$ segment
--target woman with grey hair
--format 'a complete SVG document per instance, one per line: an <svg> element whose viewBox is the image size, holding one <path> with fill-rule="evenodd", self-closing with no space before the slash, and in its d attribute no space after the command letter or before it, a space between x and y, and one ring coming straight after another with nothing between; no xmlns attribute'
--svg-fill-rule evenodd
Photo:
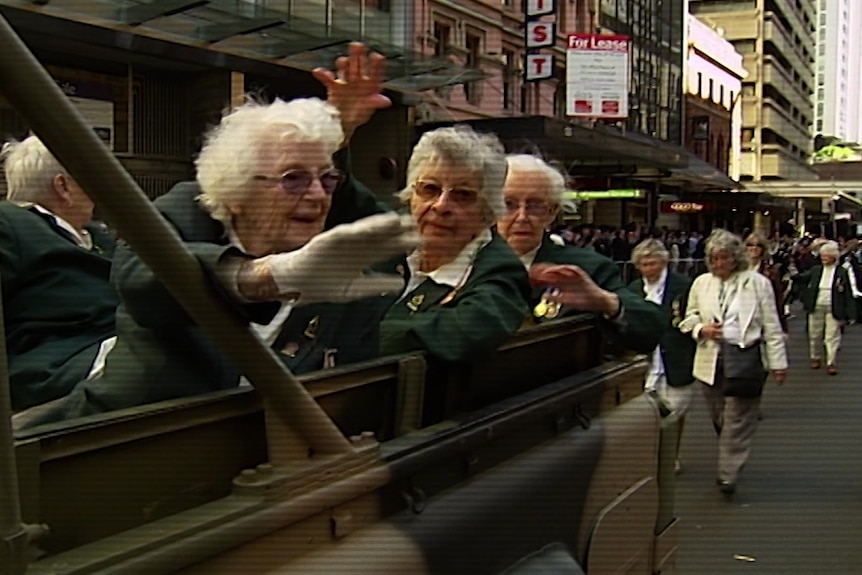
<svg viewBox="0 0 862 575"><path fill-rule="evenodd" d="M690 334L697 344L694 360L693 375L702 385L714 426L719 435L718 484L724 494L733 495L741 470L749 458L753 437L758 424L759 406L763 387L768 371L779 385L784 382L788 365L784 339L775 304L773 290L768 280L758 272L749 270L749 261L742 238L720 228L710 235L704 248L708 272L695 279L690 290L686 315L679 329Z"/></svg>
<svg viewBox="0 0 862 575"><path fill-rule="evenodd" d="M602 330L613 341L628 349L648 354L655 348L661 336L662 314L659 308L628 290L622 280L617 266L608 258L589 249L567 245L548 232L563 205L566 182L562 173L540 158L530 155L508 155L508 172L505 184L504 214L498 216L497 229L531 274L536 285L530 299L534 320L540 322L578 313L595 313Z"/></svg>
<svg viewBox="0 0 862 575"><path fill-rule="evenodd" d="M390 267L404 275L406 286L381 323L381 351L386 354L423 350L436 359L448 362L466 362L493 351L520 327L527 312L528 280L524 268L502 239L492 229L494 222L505 210L502 189L506 174L506 161L502 145L494 135L477 133L466 125L425 132L414 149L408 163L407 185L399 197L409 208L420 235L420 246L406 258L393 262Z"/></svg>
<svg viewBox="0 0 862 575"><path fill-rule="evenodd" d="M833 241L826 241L819 248L820 263L806 272L798 275L795 279L803 284L802 301L805 310L808 314L808 333L811 369L818 369L822 366L823 351L825 346L827 370L829 375L837 375L837 355L841 342L842 330L848 321L855 321L857 309L853 297L850 277L846 268L838 264L839 250L838 244Z"/></svg>
<svg viewBox="0 0 862 575"><path fill-rule="evenodd" d="M664 332L658 346L653 350L645 383L645 390L656 394L658 398L670 411L678 414L678 426L675 463L675 472L682 470L679 454L686 413L691 403L693 377L692 373L695 345L692 338L680 331L680 325L687 312L687 304L691 282L689 278L669 268L670 254L662 242L656 239L647 239L637 245L632 252L632 260L641 277L629 285L630 290L662 308L664 312Z"/></svg>

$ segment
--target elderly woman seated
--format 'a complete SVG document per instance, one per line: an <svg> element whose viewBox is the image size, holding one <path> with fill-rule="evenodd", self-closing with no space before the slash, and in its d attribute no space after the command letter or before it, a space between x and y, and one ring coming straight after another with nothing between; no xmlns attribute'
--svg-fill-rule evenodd
<svg viewBox="0 0 862 575"><path fill-rule="evenodd" d="M412 219L392 213L374 215L342 226L378 210L371 194L333 166L333 154L342 146L345 133L344 118L335 107L315 98L265 104L250 102L229 113L207 137L196 163L197 181L181 183L154 203L200 262L215 289L296 374L378 356L377 328L388 303L380 293L401 290L402 277L364 274L365 267L412 250L419 242ZM135 253L121 248L115 257L112 278L123 300L117 312L118 341L108 357L103 378L82 384L61 404L49 407L48 415L34 416L31 423L126 407L240 385L240 373L221 353ZM352 48L351 60L364 62L365 54Z"/></svg>
<svg viewBox="0 0 862 575"><path fill-rule="evenodd" d="M522 264L531 270L531 276L538 287L533 290L531 304L537 321L584 312L597 313L603 329L610 339L631 350L643 353L652 352L660 340L665 322L661 308L631 292L623 283L616 265L609 259L590 250L554 242L547 232L562 207L565 180L562 174L539 158L529 155L512 155L507 158L509 169L505 184L505 212L498 218L497 229L510 246L520 257Z"/></svg>
<svg viewBox="0 0 862 575"><path fill-rule="evenodd" d="M504 212L502 188L505 179L506 163L502 146L495 136L477 133L466 126L434 130L424 134L414 149L408 165L407 184L401 195L417 224L421 238L420 247L407 257L391 265L405 277L407 286L381 322L381 351L386 354L425 349L433 358L449 362L465 362L494 350L520 327L528 310L529 285L526 272L516 257L491 227Z"/></svg>

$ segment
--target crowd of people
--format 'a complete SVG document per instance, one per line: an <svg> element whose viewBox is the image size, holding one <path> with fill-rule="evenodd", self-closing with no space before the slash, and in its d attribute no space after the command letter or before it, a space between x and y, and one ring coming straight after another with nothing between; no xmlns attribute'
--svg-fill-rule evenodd
<svg viewBox="0 0 862 575"><path fill-rule="evenodd" d="M858 244L744 237L716 229L712 234L553 228L564 205L565 176L539 156L507 155L498 137L458 125L425 133L412 151L399 199L404 209L395 212L352 176L346 150L352 134L389 101L380 93L385 59L353 43L347 56L336 61L336 71L315 70L329 97L267 102L250 101L228 112L208 135L196 160L196 180L180 183L154 203L200 263L214 291L297 374L394 354L422 350L432 362L469 363L492 353L527 321L538 323L578 313L593 313L603 333L620 347L650 356L645 388L668 410L683 418L699 381L719 436L718 480L723 493L733 493L757 426L759 399L768 373L780 384L786 379L786 300L800 299L810 315L811 367L820 367L824 341L827 370L836 374L841 328L857 317ZM36 136L3 146L9 200L0 203L0 266L12 402L18 428L244 385L245 378L189 316L139 256L92 224L94 204ZM682 258L704 259L708 272L693 280L670 265ZM641 277L626 285L614 260L633 261Z"/></svg>

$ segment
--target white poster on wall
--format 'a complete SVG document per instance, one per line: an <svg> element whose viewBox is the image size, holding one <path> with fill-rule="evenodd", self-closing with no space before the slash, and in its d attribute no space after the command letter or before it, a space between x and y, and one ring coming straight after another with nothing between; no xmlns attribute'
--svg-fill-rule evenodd
<svg viewBox="0 0 862 575"><path fill-rule="evenodd" d="M624 119L628 117L628 98L630 71L630 38L626 36L589 34L571 34L568 38L567 61L566 72L567 116L615 119Z"/></svg>

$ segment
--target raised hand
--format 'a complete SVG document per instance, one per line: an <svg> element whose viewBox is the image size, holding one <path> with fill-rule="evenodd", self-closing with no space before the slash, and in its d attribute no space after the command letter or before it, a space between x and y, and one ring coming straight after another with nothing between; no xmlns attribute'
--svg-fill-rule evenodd
<svg viewBox="0 0 862 575"><path fill-rule="evenodd" d="M381 93L386 59L380 54L369 54L365 45L359 42L351 42L348 48L348 56L338 58L335 63L336 73L321 67L312 71L313 76L327 88L327 101L340 111L342 126L345 133L345 143L350 139L355 129L368 122L376 111L390 106L392 101Z"/></svg>

